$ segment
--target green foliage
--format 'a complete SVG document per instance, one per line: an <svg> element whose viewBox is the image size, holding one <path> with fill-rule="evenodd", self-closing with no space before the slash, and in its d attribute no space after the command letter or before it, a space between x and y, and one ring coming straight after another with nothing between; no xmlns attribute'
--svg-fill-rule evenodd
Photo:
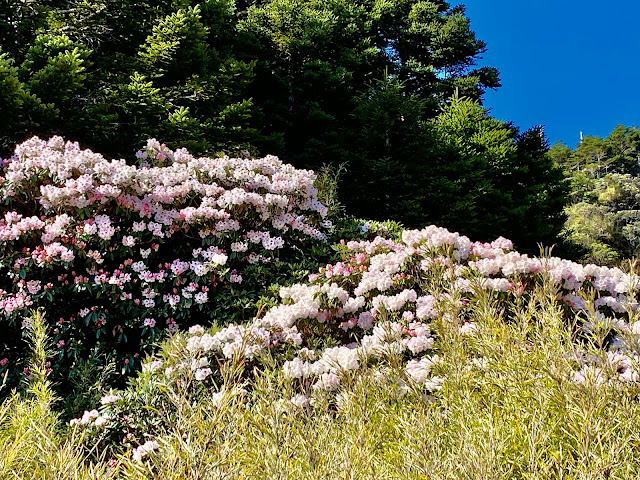
<svg viewBox="0 0 640 480"><path fill-rule="evenodd" d="M577 173L572 176L574 203L567 207L567 219L563 233L567 241L584 249L583 260L607 264L614 264L623 259L640 255L640 178L629 175L610 174L600 178L588 177Z"/></svg>
<svg viewBox="0 0 640 480"><path fill-rule="evenodd" d="M0 56L0 110L4 113L0 118L0 148L7 150L13 139L14 120L20 111L25 93L22 85L18 79L17 70L12 67L12 62L3 52Z"/></svg>
<svg viewBox="0 0 640 480"><path fill-rule="evenodd" d="M0 109L3 113L0 119L0 151L10 151L16 138L23 139L27 137L30 131L40 128L44 123L52 121L58 113L53 104L44 104L41 99L29 92L27 87L18 79L18 71L13 65L13 61L0 48Z"/></svg>
<svg viewBox="0 0 640 480"><path fill-rule="evenodd" d="M521 247L532 249L537 242L553 243L558 221L558 199L563 193L542 149L533 145L536 135L521 141L517 129L489 117L480 105L484 90L500 86L497 69L474 65L487 46L471 30L464 8L439 0L268 0L257 2L158 0L79 0L72 2L46 2L28 15L20 5L11 3L9 10L20 10L23 20L10 23L29 32L22 44L0 43L7 53L0 61L5 85L0 100L18 121L0 125L2 155L29 133L42 135L62 134L110 156L128 157L147 137L161 138L171 147L184 146L196 154L216 152L277 154L298 167L344 166L348 174L341 179L341 199L351 214L382 220L390 218L412 227L434 222L484 239L500 234L512 237Z"/></svg>
<svg viewBox="0 0 640 480"><path fill-rule="evenodd" d="M562 210L567 189L564 184L562 170L553 165L542 129L537 128L521 133L511 125L490 117L484 108L472 100L454 97L436 118L428 122L420 120L425 103L414 95L408 95L400 84L389 79L367 94L356 112L356 118L365 125L355 143L359 151L354 157L350 173L354 183L366 188L343 188L350 211L367 218L394 218L410 228L433 223L485 241L501 234L513 240L522 250L537 251L537 243L553 244L562 226Z"/></svg>
<svg viewBox="0 0 640 480"><path fill-rule="evenodd" d="M615 224L614 219L607 207L603 205L597 205L582 202L567 207L567 220L563 234L572 242L580 246L588 251L588 260L606 264L615 263L619 258L618 253L607 244L612 242L615 231Z"/></svg>
<svg viewBox="0 0 640 480"><path fill-rule="evenodd" d="M0 45L4 51L20 62L23 58L25 45L29 45L33 40L38 31L46 22L47 16L51 9L52 4L61 3L54 0L45 1L37 0L4 0L0 5Z"/></svg>
<svg viewBox="0 0 640 480"><path fill-rule="evenodd" d="M636 176L640 174L640 129L633 127L627 127L619 125L604 139L593 136L585 136L574 151L564 144L558 143L553 146L551 152L556 162L570 172L581 171L595 178L611 173L630 174Z"/></svg>
<svg viewBox="0 0 640 480"><path fill-rule="evenodd" d="M15 120L7 125L0 124L1 154L7 154L11 144L21 142L30 134L44 136L59 134L73 136L84 144L113 156L127 156L149 137L161 137L171 145L187 146L197 153L240 150L251 147L261 136L252 123L255 108L246 89L253 79L253 63L238 60L234 53L236 47L234 5L226 1L188 2L82 0L75 2L43 2L28 18L25 12L26 6L10 5L6 8L23 19L10 16L5 29L25 28L28 32L23 43L15 46L7 36L0 40L0 47L6 52L0 60L0 82L5 83L1 100Z"/></svg>
<svg viewBox="0 0 640 480"><path fill-rule="evenodd" d="M48 58L46 66L34 72L30 78L28 84L30 92L45 102L63 105L68 108L68 102L75 96L81 94L86 80L84 61L90 52L80 47L75 47Z"/></svg>
<svg viewBox="0 0 640 480"><path fill-rule="evenodd" d="M31 376L25 394L19 394L14 392L0 404L0 442L3 447L0 457L0 478L45 478L106 479L107 464L103 462L99 465L84 463L87 455L78 448L80 439L73 435L66 436L66 429L61 428L55 406L56 399L47 376L48 372L47 360L51 353L49 349L49 340L46 335L46 327L42 315L39 311L31 316L28 335L32 351L32 358L28 368Z"/></svg>
<svg viewBox="0 0 640 480"><path fill-rule="evenodd" d="M139 53L143 67L151 75L164 79L169 84L185 80L184 74L204 74L209 61L206 42L207 30L201 22L200 8L196 6L185 10L180 10L162 19L154 26L151 34L141 48Z"/></svg>
<svg viewBox="0 0 640 480"><path fill-rule="evenodd" d="M455 99L434 122L444 149L443 161L455 169L458 165L462 169L461 176L467 184L460 187L454 198L459 201L464 199L463 208L454 220L452 227L484 240L498 233L512 239L519 248L533 251L537 242L553 244L562 224L562 211L565 189L561 170L554 166L547 152L548 148L542 127L535 127L520 134L514 126L489 117L484 109L468 99Z"/></svg>
<svg viewBox="0 0 640 480"><path fill-rule="evenodd" d="M344 176L346 168L346 164L342 164L335 166L327 164L321 168L317 174L316 185L318 189L318 198L320 202L328 208L328 214L330 218L343 218L343 213L344 207L340 201L338 193L340 179Z"/></svg>
<svg viewBox="0 0 640 480"><path fill-rule="evenodd" d="M407 225L419 224L424 215L422 202L429 185L420 186L428 174L435 175L435 165L430 164L428 156L431 143L428 129L421 120L425 102L414 95L405 95L401 83L388 79L377 83L361 97L358 106L354 112L354 118L362 126L352 141L354 153L348 167L348 176L344 178L343 191L348 210L359 216L381 220L393 218Z"/></svg>
<svg viewBox="0 0 640 480"><path fill-rule="evenodd" d="M485 44L475 38L462 7L451 8L446 2L409 1L283 0L270 0L257 3L249 8L240 25L241 32L246 35L249 54L257 60L256 82L251 92L255 102L267 115L266 131L284 134L286 155L296 164L318 166L330 158L339 163L353 158L352 141L367 124L362 124L362 94L375 86L375 80L388 75L404 84L408 96L414 95L422 101L420 117L430 118L436 114L438 106L457 89L466 95L479 99L485 89L499 86L496 70L488 67L472 71L475 61L484 50Z"/></svg>
<svg viewBox="0 0 640 480"><path fill-rule="evenodd" d="M565 169L571 188L568 198L567 217L563 232L567 246L576 250L572 253L584 261L615 264L624 259L640 255L640 132L638 128L619 125L605 138L586 136L575 150L559 143L553 146L550 153L555 162Z"/></svg>
<svg viewBox="0 0 640 480"><path fill-rule="evenodd" d="M480 326L473 336L463 336L451 319L458 313L452 304L449 320L445 315L434 324L442 360L439 370L447 378L441 390L430 395L387 379L395 373L392 367L383 378L372 369L345 381L333 401L318 394L314 406L298 407L289 402L295 392L292 381L268 367L255 372L248 392L238 380L239 369L227 369L215 389L216 398L186 382L169 387L154 380L152 372L143 372L124 393L118 403L143 420L147 435L142 440L157 440L159 448L140 461L127 454L116 455L108 468L109 457L83 463L79 447L84 440L74 429L65 435L53 432L51 424L29 400L16 398L0 406L0 436L5 447L0 463L6 476L49 475L73 472L76 478L117 478L209 479L230 477L251 478L338 478L347 470L354 478L450 479L457 478L620 479L636 477L640 471L637 453L638 384L590 381L578 384L567 380L575 369L576 350L571 325L567 325L553 288L547 284L537 286L528 303L514 301L507 315L490 293L468 311L468 319ZM185 346L176 337L163 346L163 360L175 356ZM583 348L593 357L602 357L596 337ZM613 367L602 371L605 376L616 376ZM136 432L141 423L130 425Z"/></svg>

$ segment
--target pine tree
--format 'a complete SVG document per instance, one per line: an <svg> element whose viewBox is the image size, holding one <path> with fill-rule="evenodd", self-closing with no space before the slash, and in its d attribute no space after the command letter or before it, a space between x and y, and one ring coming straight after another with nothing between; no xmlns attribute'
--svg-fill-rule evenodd
<svg viewBox="0 0 640 480"><path fill-rule="evenodd" d="M8 83L1 96L15 116L0 132L2 153L7 155L11 146L30 134L48 135L60 134L113 156L130 156L147 137L157 137L172 146L188 146L194 153L229 151L250 148L262 140L254 121L255 108L246 90L253 80L253 62L236 59L236 19L233 2L225 0L209 0L204 2L145 0L75 0L41 3L32 16L21 21L0 23L0 32L13 28L24 32L25 44L15 45L4 38L0 46L8 50L2 64L7 73L0 80ZM12 4L3 8L23 11L27 7Z"/></svg>
<svg viewBox="0 0 640 480"><path fill-rule="evenodd" d="M407 95L413 95L424 102L422 115L424 119L435 117L440 106L456 90L479 100L485 89L499 86L497 70L492 68L472 69L475 61L485 48L485 44L477 40L461 7L452 8L444 1L396 0L384 2L369 0L268 0L255 3L247 9L246 17L240 25L247 47L259 64L251 94L257 106L264 110L271 123L267 128L284 134L286 157L297 164L315 167L327 161L349 161L351 157L350 141L363 127L353 119L361 97L383 76L395 78L402 84Z"/></svg>

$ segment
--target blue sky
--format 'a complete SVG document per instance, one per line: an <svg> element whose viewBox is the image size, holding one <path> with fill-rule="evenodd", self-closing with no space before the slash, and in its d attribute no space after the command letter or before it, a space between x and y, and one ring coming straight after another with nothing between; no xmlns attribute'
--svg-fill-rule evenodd
<svg viewBox="0 0 640 480"><path fill-rule="evenodd" d="M464 4L477 37L487 43L487 50L479 64L498 67L503 86L496 91L489 91L485 97L485 104L496 118L512 121L523 129L542 123L551 143L560 140L573 147L579 140L580 130L586 135L606 136L617 124L640 125L640 1L633 0L605 3L588 0L539 0L534 2L519 0L465 0L451 1L451 5Z"/></svg>

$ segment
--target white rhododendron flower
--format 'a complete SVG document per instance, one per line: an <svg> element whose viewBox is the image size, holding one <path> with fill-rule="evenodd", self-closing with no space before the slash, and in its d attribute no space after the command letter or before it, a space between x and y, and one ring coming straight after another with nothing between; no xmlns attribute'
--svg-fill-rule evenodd
<svg viewBox="0 0 640 480"><path fill-rule="evenodd" d="M149 440L132 451L132 458L137 461L141 461L145 457L160 448L158 442L151 440Z"/></svg>

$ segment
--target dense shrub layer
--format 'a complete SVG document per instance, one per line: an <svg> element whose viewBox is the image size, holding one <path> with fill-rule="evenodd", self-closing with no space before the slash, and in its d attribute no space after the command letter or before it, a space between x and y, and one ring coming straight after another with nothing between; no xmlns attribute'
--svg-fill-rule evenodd
<svg viewBox="0 0 640 480"><path fill-rule="evenodd" d="M227 158L195 158L183 149L173 152L153 139L138 155L138 164L129 164L123 160L110 160L56 136L47 142L35 137L19 146L0 176L4 215L0 222L0 311L2 335L1 373L14 369L21 361L21 330L29 323L22 320L29 308L45 307L57 351L51 368L67 371L91 359L114 359L118 370L129 371L140 355L165 332L198 323L230 320L227 310L239 293L246 302L248 293L242 290L243 278L249 276L252 283L268 287L270 277L262 270L305 242L323 242L331 223L323 220L328 210L319 202L313 171L295 169L272 156L254 160Z"/></svg>
<svg viewBox="0 0 640 480"><path fill-rule="evenodd" d="M281 302L247 325L234 325L208 332L198 325L175 337L163 355L144 364L142 374L128 390L103 396L101 410L89 411L71 423L87 427L105 445L123 445L136 448L134 454L142 458L158 446L146 442L172 427L182 408L176 399L186 402L221 402L224 398L247 395L250 404L257 371L282 377L291 396L282 400L301 408L313 409L315 404L340 408L342 391L360 377L372 377L403 394L410 391L428 393L439 390L447 380L441 375L443 362L442 331L432 331L434 324L442 326L462 337L474 338L481 325L474 321L480 315L495 315L507 321L518 318L523 310L536 310L543 302L562 323L561 327L575 342L570 368L565 371L563 381L574 383L630 382L638 379L635 354L640 324L636 322L638 276L618 269L573 263L556 257L533 258L511 250L513 244L502 237L489 244L471 242L468 238L431 225L425 229L404 231L400 242L378 237L372 241L354 241L341 243L344 261L329 265L310 275L307 283L280 288ZM598 337L601 357L586 354L585 345Z"/></svg>

